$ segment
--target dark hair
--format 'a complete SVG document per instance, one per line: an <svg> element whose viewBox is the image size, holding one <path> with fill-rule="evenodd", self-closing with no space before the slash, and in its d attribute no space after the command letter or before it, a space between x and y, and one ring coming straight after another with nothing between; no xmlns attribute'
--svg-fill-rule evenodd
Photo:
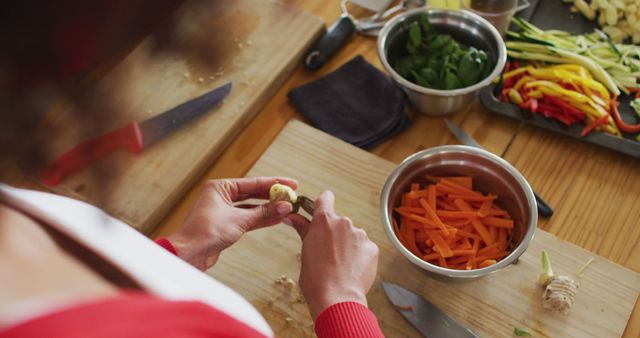
<svg viewBox="0 0 640 338"><path fill-rule="evenodd" d="M68 127L56 125L55 120L61 113L72 114L71 120L88 127L71 137L79 141L95 133L105 120L117 111L110 106L111 99L106 97L98 102L85 99L87 92L99 77L111 68L139 42L148 35L176 9L182 1L158 0L71 0L43 1L23 0L4 3L0 19L0 39L3 45L0 51L0 170L4 170L11 163L15 163L25 170L33 172L42 167L50 158L50 145L63 137L70 137Z"/></svg>

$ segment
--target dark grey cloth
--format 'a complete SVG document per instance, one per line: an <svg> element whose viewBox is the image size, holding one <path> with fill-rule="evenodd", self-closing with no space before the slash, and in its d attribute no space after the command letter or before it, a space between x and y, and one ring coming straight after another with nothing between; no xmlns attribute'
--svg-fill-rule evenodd
<svg viewBox="0 0 640 338"><path fill-rule="evenodd" d="M405 110L405 97L402 91L388 78L380 71L369 63L361 56L357 56L333 72L322 78L291 90L288 94L289 99L296 109L315 127L356 146L366 149L370 148L394 136L408 128L412 123Z"/></svg>

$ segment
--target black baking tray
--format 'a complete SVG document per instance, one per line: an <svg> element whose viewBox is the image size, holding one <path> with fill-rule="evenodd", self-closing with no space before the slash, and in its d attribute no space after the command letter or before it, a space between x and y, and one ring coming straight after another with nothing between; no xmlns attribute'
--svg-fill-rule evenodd
<svg viewBox="0 0 640 338"><path fill-rule="evenodd" d="M492 112L518 120L560 134L578 139L582 141L594 144L622 153L635 157L640 159L640 142L635 141L635 135L623 133L623 137L618 137L595 130L583 138L580 134L585 125L581 124L568 127L558 121L524 110L513 104L500 101L494 92L496 84L481 89L480 99L484 106ZM596 24L586 19L580 14L570 13L570 5L558 0L529 0L531 6L517 15L528 20L542 29L558 29L580 34L591 32L596 28ZM629 102L632 98L622 95L620 101L620 110L623 120L633 124L636 119L632 115L636 115L629 106Z"/></svg>

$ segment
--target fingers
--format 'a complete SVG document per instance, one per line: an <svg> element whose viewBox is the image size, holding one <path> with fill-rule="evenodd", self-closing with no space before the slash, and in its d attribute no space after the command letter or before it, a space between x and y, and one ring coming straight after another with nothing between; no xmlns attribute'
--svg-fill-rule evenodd
<svg viewBox="0 0 640 338"><path fill-rule="evenodd" d="M319 195L315 201L315 205L314 216L322 214L331 214L335 213L334 210L334 202L335 198L333 193L330 191L324 191Z"/></svg>
<svg viewBox="0 0 640 338"><path fill-rule="evenodd" d="M226 179L224 181L229 183L222 185L228 189L229 196L232 201L238 201L253 198L268 199L269 195L269 190L272 185L278 183L290 186L293 190L297 189L298 185L297 181L293 179L284 177L258 177L254 178Z"/></svg>
<svg viewBox="0 0 640 338"><path fill-rule="evenodd" d="M269 203L249 209L240 209L243 214L243 218L242 222L244 225L244 230L248 231L268 226L274 225L281 222L282 218L290 214L293 210L292 206L289 202L279 201L281 202Z"/></svg>
<svg viewBox="0 0 640 338"><path fill-rule="evenodd" d="M292 226L298 233L301 239L304 240L309 230L310 225L310 221L303 216L298 214L291 214L283 219L283 223Z"/></svg>

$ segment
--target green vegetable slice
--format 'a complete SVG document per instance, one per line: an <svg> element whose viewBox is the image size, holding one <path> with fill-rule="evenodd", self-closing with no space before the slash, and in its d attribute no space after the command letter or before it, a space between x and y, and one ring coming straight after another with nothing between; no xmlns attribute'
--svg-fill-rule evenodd
<svg viewBox="0 0 640 338"><path fill-rule="evenodd" d="M532 337L532 334L528 331L526 329L522 329L517 327L514 328L514 334L517 336L521 336L519 337L525 336Z"/></svg>

